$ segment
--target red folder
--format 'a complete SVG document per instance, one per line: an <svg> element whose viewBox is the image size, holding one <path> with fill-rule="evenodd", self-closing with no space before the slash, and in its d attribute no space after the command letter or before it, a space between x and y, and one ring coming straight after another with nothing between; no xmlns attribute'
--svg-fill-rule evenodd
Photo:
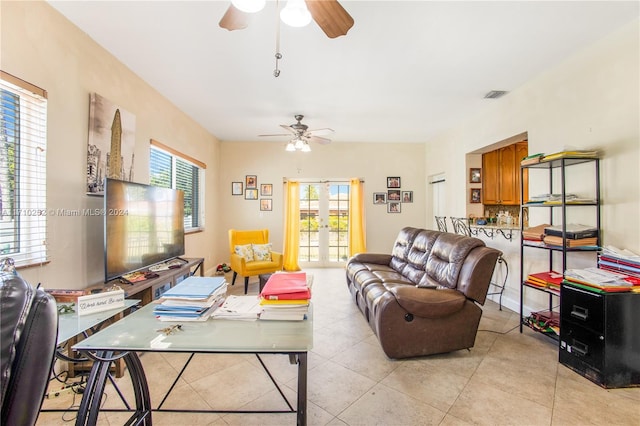
<svg viewBox="0 0 640 426"><path fill-rule="evenodd" d="M266 283L260 295L263 298L269 300L294 300L309 299L311 295L310 290L307 285L306 273L302 272L303 273L273 273Z"/></svg>

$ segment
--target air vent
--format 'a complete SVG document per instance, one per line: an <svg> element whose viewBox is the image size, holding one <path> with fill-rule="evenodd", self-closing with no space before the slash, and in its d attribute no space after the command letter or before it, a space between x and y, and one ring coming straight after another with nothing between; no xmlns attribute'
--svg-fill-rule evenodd
<svg viewBox="0 0 640 426"><path fill-rule="evenodd" d="M497 90L493 90L485 94L484 98L487 99L496 99L501 97L507 94L509 92L507 91Z"/></svg>

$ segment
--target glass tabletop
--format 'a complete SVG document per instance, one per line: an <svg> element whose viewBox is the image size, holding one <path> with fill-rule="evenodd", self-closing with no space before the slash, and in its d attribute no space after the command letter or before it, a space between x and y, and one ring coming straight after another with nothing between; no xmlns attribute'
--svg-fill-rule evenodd
<svg viewBox="0 0 640 426"><path fill-rule="evenodd" d="M71 303L58 303L58 307L73 305L74 312L61 313L58 315L59 321L57 341L58 345L94 327L133 306L139 304L141 300L131 299L124 299L124 306L108 310L86 315L78 316L75 304Z"/></svg>
<svg viewBox="0 0 640 426"><path fill-rule="evenodd" d="M206 321L163 322L155 318L153 311L155 304L151 303L92 335L72 347L76 350L91 350L138 351L225 353L272 353L307 352L312 348L313 342L312 305L309 306L308 319L303 321L281 321L210 319ZM180 323L180 327L172 327Z"/></svg>

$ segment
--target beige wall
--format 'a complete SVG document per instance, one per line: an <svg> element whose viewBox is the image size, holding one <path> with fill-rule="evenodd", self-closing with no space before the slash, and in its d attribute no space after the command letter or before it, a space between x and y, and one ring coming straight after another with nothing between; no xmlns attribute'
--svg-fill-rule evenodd
<svg viewBox="0 0 640 426"><path fill-rule="evenodd" d="M49 208L71 209L102 208L103 198L85 196L86 164L90 92L98 93L136 116L135 169L135 181L148 183L149 139L154 138L207 164L206 188L219 187L217 166L219 155L219 144L216 139L159 94L48 5L41 2L3 2L1 6L1 69L48 90L47 204ZM103 281L103 226L101 217L55 217L48 217L48 245L51 262L47 265L25 269L20 272L33 284L40 282L47 288L81 288ZM212 236L220 211L216 197L207 197L206 214L207 231L186 236L186 255L194 257L207 257L206 267L211 269L216 250Z"/></svg>
<svg viewBox="0 0 640 426"><path fill-rule="evenodd" d="M424 157L424 145L403 143L392 144L342 143L335 142L327 145L312 144L310 153L284 151L284 143L265 140L264 142L252 143L221 143L221 154L219 198L225 207L217 236L220 242L224 242L224 249L228 249L227 230L231 228L242 229L270 228L270 238L276 247L283 247L283 179L346 179L355 177L364 179L367 238L367 251L389 252L399 230L405 226L425 227L425 211L426 176L421 161L415 160ZM273 183L273 212L260 212L258 201L246 200L242 196L231 196L231 182L244 180L246 175L257 175L259 183ZM373 205L373 192L387 192L386 181L387 176L401 176L401 191L414 191L414 203L402 203L402 213L386 213L386 205Z"/></svg>
<svg viewBox="0 0 640 426"><path fill-rule="evenodd" d="M602 151L601 171L602 225L604 243L640 253L640 118L639 20L630 24L590 46L500 99L491 102L484 112L427 144L425 162L427 173L445 172L447 177L448 209L447 215L461 215L465 212L467 193L466 189L467 169L462 167L466 154L523 132L528 132L529 153L551 153L569 149L597 149ZM508 304L517 310L519 293L519 241L509 242L501 238L486 241L510 254L510 286L507 292ZM525 274L541 271L545 266L546 253L526 256ZM579 170L572 177L572 189L577 192L592 185L593 180L587 170ZM549 192L545 180L530 179L530 194ZM580 267L580 263L595 266L593 254L588 260L580 256L573 256L574 264L568 267ZM544 222L546 217L532 214L531 225ZM427 218L431 215L430 206L426 207ZM539 307L544 307L544 300L539 300Z"/></svg>

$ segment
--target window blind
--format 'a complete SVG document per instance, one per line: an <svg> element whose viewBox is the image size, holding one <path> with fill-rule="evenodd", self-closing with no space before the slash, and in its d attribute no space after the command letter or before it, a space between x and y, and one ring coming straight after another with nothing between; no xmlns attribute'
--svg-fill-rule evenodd
<svg viewBox="0 0 640 426"><path fill-rule="evenodd" d="M202 187L203 173L206 165L198 161L196 165L190 157L182 155L158 142L152 139L150 153L150 184L157 186L182 190L184 194L184 202L185 206L184 219L185 231L192 231L204 228L202 203L203 195Z"/></svg>
<svg viewBox="0 0 640 426"><path fill-rule="evenodd" d="M47 103L46 91L0 70L0 241L0 257L10 257L14 259L16 266L26 266L48 261L47 244L46 168Z"/></svg>

